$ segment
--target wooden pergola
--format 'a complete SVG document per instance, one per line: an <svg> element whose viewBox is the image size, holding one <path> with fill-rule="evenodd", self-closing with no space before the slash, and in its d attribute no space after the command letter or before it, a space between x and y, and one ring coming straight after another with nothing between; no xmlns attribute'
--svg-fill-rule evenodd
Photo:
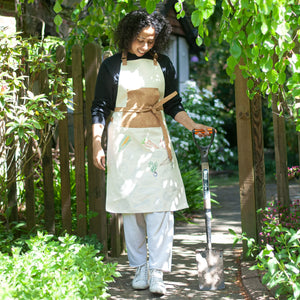
<svg viewBox="0 0 300 300"><path fill-rule="evenodd" d="M247 80L243 77L240 69L236 66L235 74L236 72L235 89L237 135L238 153L239 175L241 213L242 232L246 232L248 237L253 237L256 241L258 237L260 220L257 211L260 208L264 208L266 204L264 148L263 138L262 111L261 97L258 93L251 101L247 95ZM280 116L277 106L277 102L281 100L280 97L273 97L272 102L274 137L277 185L277 189L278 201L283 204L289 205L289 192L287 172L287 158L286 143L285 122L284 118Z"/></svg>

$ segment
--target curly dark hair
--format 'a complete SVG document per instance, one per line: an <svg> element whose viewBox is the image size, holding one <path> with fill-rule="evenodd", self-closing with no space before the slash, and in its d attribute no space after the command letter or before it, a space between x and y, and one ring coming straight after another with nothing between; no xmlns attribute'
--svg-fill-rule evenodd
<svg viewBox="0 0 300 300"><path fill-rule="evenodd" d="M147 14L146 10L140 9L142 10L136 10L129 13L120 21L117 28L115 32L115 42L120 51L128 51L130 48L133 41L144 28L150 26L155 29L155 42L153 47L151 50L154 54L163 50L167 47L170 34L172 30L171 26L164 16L158 12L154 12L151 14Z"/></svg>

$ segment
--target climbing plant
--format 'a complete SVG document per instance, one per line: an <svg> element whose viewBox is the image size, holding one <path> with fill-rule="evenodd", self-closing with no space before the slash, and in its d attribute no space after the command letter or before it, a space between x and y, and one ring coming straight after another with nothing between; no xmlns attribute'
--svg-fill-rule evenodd
<svg viewBox="0 0 300 300"><path fill-rule="evenodd" d="M271 107L272 95L281 94L283 102L277 104L281 113L293 118L297 126L297 130L300 131L300 118L298 113L300 94L300 56L299 52L300 30L300 0L225 0L221 1L213 0L178 0L174 6L177 13L177 19L185 16L184 4L188 4L191 14L191 22L198 30L197 44L209 47L211 43L211 35L208 24L215 11L217 3L221 2L222 10L218 34L220 43L226 41L230 47L230 53L227 59L227 66L226 70L232 82L235 80L235 69L238 65L247 81L248 95L251 100L255 94L260 93L268 99ZM88 0L82 0L76 7L71 16L75 25L70 38L99 40L107 48L111 47L113 29L123 15L131 10L136 9L138 4L150 13L154 11L161 0L146 0L138 1L126 0L110 1L93 0L92 4L87 8ZM57 15L54 21L58 27L63 22L60 16L62 0L57 0L54 9Z"/></svg>
<svg viewBox="0 0 300 300"><path fill-rule="evenodd" d="M248 95L251 100L258 92L267 97L271 106L272 95L281 94L284 102L278 104L280 112L285 113L294 118L297 124L297 130L300 131L300 120L298 112L299 106L297 102L300 98L300 57L299 50L300 32L299 28L300 22L300 2L293 0L222 0L222 14L220 22L219 42L226 41L230 46L230 55L227 59L227 66L226 70L232 82L235 78L235 69L237 65L242 70L243 76L247 79ZM193 0L194 10L191 16L191 20L194 26L198 28L197 44L209 47L211 40L211 34L208 29L207 24L214 11L216 4L216 0ZM183 0L179 0L174 7L178 13L178 17L184 16Z"/></svg>

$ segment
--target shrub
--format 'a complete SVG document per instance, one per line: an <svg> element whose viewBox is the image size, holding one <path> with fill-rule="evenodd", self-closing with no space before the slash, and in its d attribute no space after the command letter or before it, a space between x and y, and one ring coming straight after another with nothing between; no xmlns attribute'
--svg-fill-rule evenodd
<svg viewBox="0 0 300 300"><path fill-rule="evenodd" d="M12 256L0 252L0 279L1 283L0 294L0 299L106 299L109 295L107 292L107 283L113 281L113 276L117 277L120 276L116 270L116 264L104 264L102 260L103 256L98 256L98 251L93 245L82 242L76 237L67 234L57 239L54 236L45 234L39 232L37 235L25 241L25 247L16 247L12 248Z"/></svg>
<svg viewBox="0 0 300 300"><path fill-rule="evenodd" d="M224 113L224 106L220 100L215 98L212 93L205 89L199 90L193 81L188 81L186 90L182 94L183 104L187 113L195 122L214 127L217 131L216 135L209 154L209 164L212 169L219 170L226 168L230 165L230 160L233 156L233 152L229 148L229 143L225 137L226 132L222 127L223 123L222 118L222 113ZM199 151L195 145L191 134L182 126L178 125L178 123L168 118L167 121L174 149L180 164L184 166L185 170L189 170L197 166L200 168L201 160ZM204 143L204 139L209 139L207 138L203 138Z"/></svg>
<svg viewBox="0 0 300 300"><path fill-rule="evenodd" d="M300 210L299 208L300 200L297 200L292 203L290 208L285 207L279 203L271 202L269 206L258 212L262 214L262 228L259 234L259 241L257 242L252 238L248 238L244 233L239 237L231 228L230 231L235 237L234 245L240 240L247 241L248 250L247 255L256 259L256 264L250 269L256 269L262 271L263 275L262 281L269 289L275 288L275 297L285 296L288 300L295 300L300 298L300 221Z"/></svg>

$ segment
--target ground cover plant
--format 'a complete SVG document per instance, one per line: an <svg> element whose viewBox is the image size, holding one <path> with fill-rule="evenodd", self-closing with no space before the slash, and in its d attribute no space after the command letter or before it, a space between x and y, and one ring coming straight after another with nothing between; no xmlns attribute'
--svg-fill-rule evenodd
<svg viewBox="0 0 300 300"><path fill-rule="evenodd" d="M264 210L260 210L262 225L258 241L248 237L244 233L240 236L230 229L230 231L235 237L234 245L241 240L247 242L248 252L245 254L249 257L255 258L256 264L250 269L257 269L263 274L262 279L262 283L266 285L269 289L275 289L275 298L285 297L285 299L294 300L300 299L300 207L300 199L292 201L290 207L286 207L279 203L271 202Z"/></svg>
<svg viewBox="0 0 300 300"><path fill-rule="evenodd" d="M106 299L109 295L107 292L108 287L107 283L112 281L120 275L116 270L116 264L104 263L103 258L96 247L79 239L78 237L67 234L57 238L51 235L38 232L36 236L20 241L19 245L11 248L11 253L0 253L0 279L1 283L0 294L0 299Z"/></svg>

